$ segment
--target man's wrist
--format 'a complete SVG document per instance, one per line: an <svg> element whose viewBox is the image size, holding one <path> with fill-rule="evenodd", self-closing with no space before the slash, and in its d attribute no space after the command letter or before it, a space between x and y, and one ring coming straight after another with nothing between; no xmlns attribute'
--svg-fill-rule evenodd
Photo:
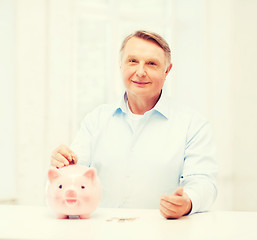
<svg viewBox="0 0 257 240"><path fill-rule="evenodd" d="M191 213L192 209L192 202L188 195L185 193L184 193L188 199L187 209L186 210L184 216L189 215Z"/></svg>

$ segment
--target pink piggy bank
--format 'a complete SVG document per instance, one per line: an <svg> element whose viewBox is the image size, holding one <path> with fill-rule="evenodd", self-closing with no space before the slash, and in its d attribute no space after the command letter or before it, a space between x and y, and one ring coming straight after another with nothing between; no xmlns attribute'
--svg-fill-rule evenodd
<svg viewBox="0 0 257 240"><path fill-rule="evenodd" d="M78 216L82 219L89 218L91 214L97 207L100 201L101 195L100 182L97 176L96 170L93 168L88 168L83 166L77 165L70 165L59 169L55 168L50 168L48 172L48 178L50 182L47 193L47 199L50 206L56 213L58 218L68 218L68 216Z"/></svg>

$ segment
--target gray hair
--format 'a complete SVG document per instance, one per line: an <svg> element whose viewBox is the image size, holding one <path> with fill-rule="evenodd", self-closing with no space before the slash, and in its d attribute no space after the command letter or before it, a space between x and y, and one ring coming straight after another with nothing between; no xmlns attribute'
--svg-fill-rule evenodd
<svg viewBox="0 0 257 240"><path fill-rule="evenodd" d="M152 41L159 45L164 51L167 61L168 64L170 64L171 60L171 51L169 46L165 39L158 34L157 33L141 30L140 30L128 35L123 41L120 50L120 59L122 58L123 52L124 49L129 39L130 39L133 37L137 37L148 41Z"/></svg>

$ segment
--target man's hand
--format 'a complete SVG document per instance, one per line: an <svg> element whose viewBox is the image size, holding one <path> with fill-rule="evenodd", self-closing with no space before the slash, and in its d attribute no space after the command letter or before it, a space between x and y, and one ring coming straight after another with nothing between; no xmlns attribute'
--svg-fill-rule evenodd
<svg viewBox="0 0 257 240"><path fill-rule="evenodd" d="M61 145L55 149L52 153L51 160L51 165L55 167L61 168L62 167L67 166L71 164L76 164L78 160L76 155L70 148L65 145Z"/></svg>
<svg viewBox="0 0 257 240"><path fill-rule="evenodd" d="M171 218L179 218L187 214L191 211L192 205L192 203L190 199L187 194L183 192L183 188L182 187L178 187L176 191L173 194L169 195L163 195L161 196L160 205L160 211L163 216L168 219Z"/></svg>

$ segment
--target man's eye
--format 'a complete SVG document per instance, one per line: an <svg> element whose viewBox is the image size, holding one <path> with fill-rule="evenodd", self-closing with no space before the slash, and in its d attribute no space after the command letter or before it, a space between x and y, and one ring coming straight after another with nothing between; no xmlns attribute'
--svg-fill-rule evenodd
<svg viewBox="0 0 257 240"><path fill-rule="evenodd" d="M152 65L156 65L156 63L154 62L150 62L147 64Z"/></svg>
<svg viewBox="0 0 257 240"><path fill-rule="evenodd" d="M85 189L85 186L83 185L80 187L83 189Z"/></svg>
<svg viewBox="0 0 257 240"><path fill-rule="evenodd" d="M62 189L62 185L59 185L59 188Z"/></svg>
<svg viewBox="0 0 257 240"><path fill-rule="evenodd" d="M129 62L134 63L137 61L134 59L130 59Z"/></svg>

